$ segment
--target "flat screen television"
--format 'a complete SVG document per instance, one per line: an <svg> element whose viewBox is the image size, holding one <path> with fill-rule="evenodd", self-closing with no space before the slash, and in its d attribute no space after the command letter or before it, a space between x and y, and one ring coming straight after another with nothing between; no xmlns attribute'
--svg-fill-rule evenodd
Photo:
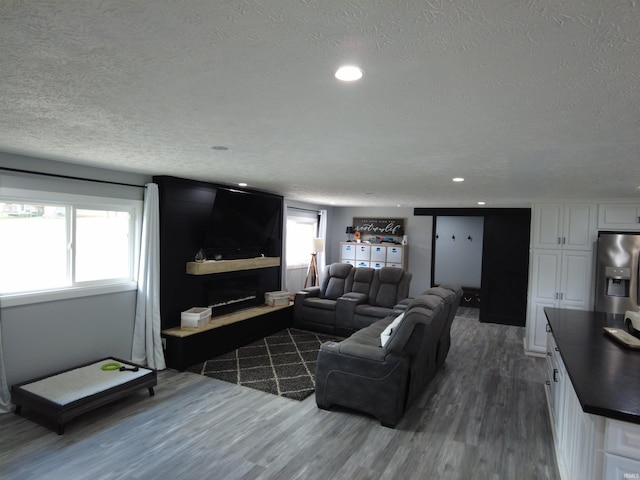
<svg viewBox="0 0 640 480"><path fill-rule="evenodd" d="M282 242L282 214L283 202L281 197L274 195L243 191L229 188L218 188L215 197L210 216L203 248L208 259L240 259L264 256L281 256Z"/></svg>

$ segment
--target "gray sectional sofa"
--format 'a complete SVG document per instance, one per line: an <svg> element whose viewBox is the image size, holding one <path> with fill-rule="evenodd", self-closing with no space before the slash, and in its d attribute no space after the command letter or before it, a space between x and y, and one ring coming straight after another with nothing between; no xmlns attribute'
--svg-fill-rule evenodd
<svg viewBox="0 0 640 480"><path fill-rule="evenodd" d="M404 311L399 319L391 315L357 331L344 341L323 343L318 356L316 371L316 402L319 408L329 409L335 405L371 414L385 426L395 427L405 412L423 390L444 362L451 344L450 329L462 295L462 287L452 284L443 284L438 287L429 289L419 296L403 302ZM382 333L387 341L383 346ZM397 324L390 328L394 319Z"/></svg>
<svg viewBox="0 0 640 480"><path fill-rule="evenodd" d="M364 267L354 268L351 264L335 263L326 266L321 285L304 289L296 293L294 301L293 325L297 328L306 329L343 336L347 336L385 317L398 315L407 305L409 291L412 275L400 268L388 267L377 269Z"/></svg>

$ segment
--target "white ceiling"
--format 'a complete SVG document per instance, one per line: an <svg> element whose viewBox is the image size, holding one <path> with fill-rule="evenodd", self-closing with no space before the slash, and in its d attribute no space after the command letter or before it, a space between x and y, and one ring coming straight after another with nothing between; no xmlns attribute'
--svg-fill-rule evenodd
<svg viewBox="0 0 640 480"><path fill-rule="evenodd" d="M247 182L251 187L314 203L343 205L474 206L480 199L493 206L522 206L540 197L640 197L640 3L633 0L358 0L353 2L300 0L120 0L1 0L0 11L0 150L16 153L149 174L166 174L221 183ZM361 82L344 85L333 78L334 70L343 63L359 64L366 72ZM450 181L455 175L467 178L461 185ZM228 146L226 151L213 150L212 146Z"/></svg>

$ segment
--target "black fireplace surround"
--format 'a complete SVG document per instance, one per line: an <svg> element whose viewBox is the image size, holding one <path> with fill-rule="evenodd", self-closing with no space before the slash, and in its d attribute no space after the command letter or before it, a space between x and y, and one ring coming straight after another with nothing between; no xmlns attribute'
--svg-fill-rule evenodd
<svg viewBox="0 0 640 480"><path fill-rule="evenodd" d="M245 216L243 210L260 203L255 200L268 199L264 204L270 206L269 212L274 212L275 217L264 224L265 233L251 233L246 225L242 235L245 248L249 243L245 237L252 236L260 240L260 254L253 252L253 256L282 257L283 232L282 223L283 197L262 192L244 191L241 195L236 188L228 199L239 195L240 201L226 203L234 207L235 222L225 222L228 230L216 237L212 222L218 214L213 214L216 197L220 200L219 191L230 187L167 176L155 176L154 181L159 186L160 206L160 294L161 328L168 329L180 325L181 312L193 307L202 307L213 305L213 317L264 303L264 292L281 290L281 265L256 269L201 275L186 274L186 264L195 260L196 253L201 249L215 248L214 253L220 254L224 260L234 258L231 253L224 250L222 245L206 245L213 237L229 241L233 228L230 223L241 224ZM254 220L264 212L261 206L258 213L251 211L246 212L247 224L255 229L259 222Z"/></svg>

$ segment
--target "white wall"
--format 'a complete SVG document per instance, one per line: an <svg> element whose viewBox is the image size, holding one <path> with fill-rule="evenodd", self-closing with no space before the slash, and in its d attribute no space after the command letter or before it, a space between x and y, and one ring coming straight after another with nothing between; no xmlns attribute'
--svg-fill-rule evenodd
<svg viewBox="0 0 640 480"><path fill-rule="evenodd" d="M2 348L9 385L108 356L117 356L128 360L131 354L136 295L135 290L116 293L6 307L0 302L0 327L2 331ZM143 199L143 189L9 172L0 170L0 187L28 189L41 189L83 194L108 195L123 198ZM0 152L0 167L4 167L142 185L152 180L150 176L80 166Z"/></svg>
<svg viewBox="0 0 640 480"><path fill-rule="evenodd" d="M7 379L9 385L110 356L115 356L126 360L131 358L133 323L135 312L136 291L116 293L12 307L2 308L1 319L3 350Z"/></svg>
<svg viewBox="0 0 640 480"><path fill-rule="evenodd" d="M434 276L435 284L448 283L456 283L465 287L476 288L481 288L484 221L484 217L478 216L438 216L436 223L436 234Z"/></svg>

